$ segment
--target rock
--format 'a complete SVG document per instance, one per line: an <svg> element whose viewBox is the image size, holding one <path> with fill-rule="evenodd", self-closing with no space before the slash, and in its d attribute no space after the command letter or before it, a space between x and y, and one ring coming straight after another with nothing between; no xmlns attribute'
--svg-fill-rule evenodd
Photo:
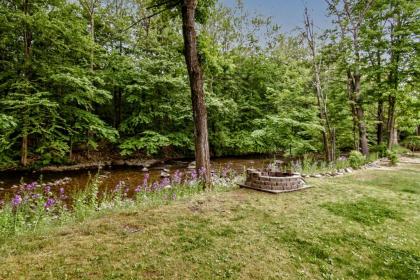
<svg viewBox="0 0 420 280"><path fill-rule="evenodd" d="M347 173L351 173L354 171L350 168L346 168L345 171Z"/></svg>
<svg viewBox="0 0 420 280"><path fill-rule="evenodd" d="M147 172L150 170L146 167L144 167L140 170L143 172Z"/></svg>
<svg viewBox="0 0 420 280"><path fill-rule="evenodd" d="M164 189L169 189L173 187L171 185L167 185L162 188Z"/></svg>
<svg viewBox="0 0 420 280"><path fill-rule="evenodd" d="M169 173L171 171L169 169L165 168L164 167L163 172Z"/></svg>
<svg viewBox="0 0 420 280"><path fill-rule="evenodd" d="M170 174L166 172L162 172L161 171L160 176L164 178L170 177Z"/></svg>
<svg viewBox="0 0 420 280"><path fill-rule="evenodd" d="M299 172L295 172L291 175L298 176L302 176Z"/></svg>
<svg viewBox="0 0 420 280"><path fill-rule="evenodd" d="M311 177L316 178L320 178L323 176L320 174L312 174Z"/></svg>
<svg viewBox="0 0 420 280"><path fill-rule="evenodd" d="M4 188L0 188L0 191L6 190Z"/></svg>
<svg viewBox="0 0 420 280"><path fill-rule="evenodd" d="M4 181L0 181L0 185L4 184L5 182Z"/></svg>

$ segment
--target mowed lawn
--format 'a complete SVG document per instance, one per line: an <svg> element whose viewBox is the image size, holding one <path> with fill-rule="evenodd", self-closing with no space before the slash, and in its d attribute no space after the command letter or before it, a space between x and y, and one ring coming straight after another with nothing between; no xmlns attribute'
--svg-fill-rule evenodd
<svg viewBox="0 0 420 280"><path fill-rule="evenodd" d="M111 212L84 222L17 237L2 245L0 252L0 279L420 279L420 164L400 164L399 167L360 171L340 177L308 180L314 188L298 192L276 195L241 189L219 193L204 193L189 199L147 209L132 209L121 212Z"/></svg>

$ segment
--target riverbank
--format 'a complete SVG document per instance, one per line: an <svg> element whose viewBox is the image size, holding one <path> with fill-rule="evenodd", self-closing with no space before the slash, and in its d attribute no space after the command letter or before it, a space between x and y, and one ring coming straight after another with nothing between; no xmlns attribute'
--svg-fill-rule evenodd
<svg viewBox="0 0 420 280"><path fill-rule="evenodd" d="M198 193L190 197L169 202L165 205L100 211L94 216L83 221L18 236L4 243L0 251L0 279L24 279L52 278L57 279L181 279L259 279L274 278L278 279L367 278L417 279L419 275L420 259L420 164L405 161L396 167L362 170L338 177L308 178L308 182L315 187L304 191L279 195L274 195L243 189L235 189L231 191Z"/></svg>

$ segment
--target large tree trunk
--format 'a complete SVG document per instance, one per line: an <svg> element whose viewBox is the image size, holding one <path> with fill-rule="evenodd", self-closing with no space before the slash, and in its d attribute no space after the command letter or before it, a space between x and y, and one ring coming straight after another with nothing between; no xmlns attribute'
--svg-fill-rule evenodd
<svg viewBox="0 0 420 280"><path fill-rule="evenodd" d="M395 125L395 113L396 97L391 94L388 101L389 102L388 111L388 123L387 127L388 137L388 147L390 150L393 146L398 144L398 136Z"/></svg>
<svg viewBox="0 0 420 280"><path fill-rule="evenodd" d="M207 117L207 111L205 103L205 99L203 75L198 56L195 25L195 13L197 4L197 0L183 0L182 7L183 34L184 40L184 53L189 76L191 92L192 103L195 133L195 149L196 167L204 182L206 187L211 186L210 158L208 138Z"/></svg>
<svg viewBox="0 0 420 280"><path fill-rule="evenodd" d="M32 75L31 62L32 50L31 52L32 46L32 33L28 24L25 21L24 26L24 57L24 71L23 71L25 79L30 80ZM28 125L28 119L29 111L24 111L23 114L24 121L23 122L22 132L21 153L21 157L20 162L22 166L26 166L28 162L27 158L28 156L28 131L27 133ZM25 15L29 15L30 11L30 7L29 0L25 0L22 7L23 11Z"/></svg>
<svg viewBox="0 0 420 280"><path fill-rule="evenodd" d="M354 76L353 74L354 80L354 91L356 106L357 117L358 123L359 133L359 137L361 150L363 155L368 155L369 153L368 143L367 136L367 131L364 118L364 112L360 98L360 94L361 78L359 74L355 74Z"/></svg>
<svg viewBox="0 0 420 280"><path fill-rule="evenodd" d="M361 99L360 100L360 95L361 79L360 74L356 73L352 73L349 69L347 72L348 80L348 87L349 93L348 93L351 105L353 120L356 125L358 132L359 139L358 144L360 145L360 149L363 155L368 155L369 152L367 135L367 131L364 118L364 112Z"/></svg>

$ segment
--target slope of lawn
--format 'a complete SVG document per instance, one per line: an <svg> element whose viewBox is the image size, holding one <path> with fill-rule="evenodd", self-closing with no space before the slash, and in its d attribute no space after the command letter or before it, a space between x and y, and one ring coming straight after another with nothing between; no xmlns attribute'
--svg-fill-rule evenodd
<svg viewBox="0 0 420 280"><path fill-rule="evenodd" d="M276 195L241 189L220 193L204 193L190 199L152 208L111 212L85 222L16 237L0 248L0 279L420 279L420 164L401 163L399 167L359 171L342 177L315 179L308 181L314 188L299 192Z"/></svg>

